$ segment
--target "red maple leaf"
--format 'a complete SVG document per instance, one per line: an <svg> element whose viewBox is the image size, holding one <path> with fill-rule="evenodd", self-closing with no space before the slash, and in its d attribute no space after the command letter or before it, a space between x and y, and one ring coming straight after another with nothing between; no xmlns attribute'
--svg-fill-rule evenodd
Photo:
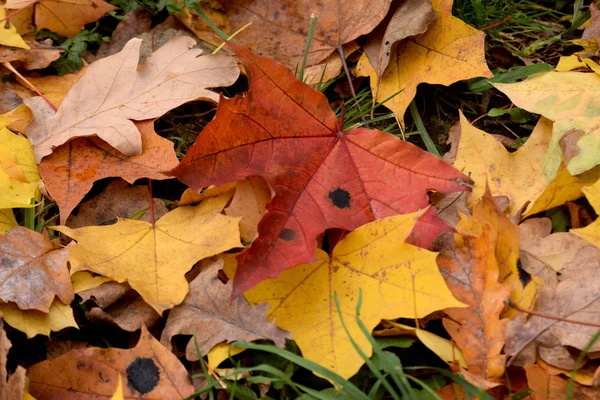
<svg viewBox="0 0 600 400"><path fill-rule="evenodd" d="M247 250L238 256L238 266L234 282L234 297L265 279L276 277L281 271L299 264L313 261L317 236L329 228L352 230L368 222L393 215L413 212L428 206L428 191L450 192L468 190L470 179L448 164L421 149L390 134L375 130L361 128L343 132L325 96L301 82L285 67L271 59L255 55L245 48L231 44L249 77L249 92L231 99L221 98L214 120L209 123L179 165L169 173L194 189L221 184L254 175L261 175L269 181L276 193L258 227L258 236ZM432 210L413 230L413 241L427 245L440 233L448 229Z"/></svg>

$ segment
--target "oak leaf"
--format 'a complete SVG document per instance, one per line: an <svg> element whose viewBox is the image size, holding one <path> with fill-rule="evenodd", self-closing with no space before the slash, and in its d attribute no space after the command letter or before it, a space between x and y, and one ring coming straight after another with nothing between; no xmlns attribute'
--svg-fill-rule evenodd
<svg viewBox="0 0 600 400"><path fill-rule="evenodd" d="M509 320L500 317L506 299L510 296L511 286L507 283L499 283L500 277L498 251L498 227L487 222L489 217L497 212L491 196L487 195L474 207L472 219L462 218L456 228L460 233L456 233L453 242L445 245L437 259L437 263L453 295L460 301L466 304L467 308L445 309L448 318L444 318L443 325L465 355L469 373L496 386L504 375L505 356L501 354L504 343L504 329Z"/></svg>
<svg viewBox="0 0 600 400"><path fill-rule="evenodd" d="M186 358L191 361L198 361L198 354L196 348L196 342L199 347L201 356L206 355L216 345L222 342L265 340L271 340L280 347L285 346L285 339L291 339L291 335L279 328L273 323L268 322L266 314L269 305L264 304L252 306L241 296L230 302L233 282L229 281L226 285L219 280L217 275L224 262L220 260L204 268L200 273L190 284L190 291L183 302L171 310L161 337L161 341L167 348L171 348L171 340L174 335L195 335L193 340L189 341L186 350Z"/></svg>
<svg viewBox="0 0 600 400"><path fill-rule="evenodd" d="M166 175L161 172L177 166L178 161L171 142L155 134L153 121L143 121L134 123L141 135L143 154L128 156L124 155L99 138L94 137L74 139L60 146L50 155L42 160L39 166L40 174L44 180L48 192L60 209L60 220L63 225L71 213L92 187L95 181L109 177L119 177L132 184L138 179L144 177L156 180L168 179Z"/></svg>
<svg viewBox="0 0 600 400"><path fill-rule="evenodd" d="M12 327L25 333L28 338L32 338L39 334L49 336L51 332L57 332L69 327L79 328L75 320L72 308L56 298L51 305L48 313L42 312L35 310L21 310L15 303L0 303L0 311L4 316L5 321Z"/></svg>
<svg viewBox="0 0 600 400"><path fill-rule="evenodd" d="M15 208L28 208L36 205L31 202L39 197L38 183L40 177L31 146L28 140L11 132L5 127L0 127L0 209Z"/></svg>
<svg viewBox="0 0 600 400"><path fill-rule="evenodd" d="M552 179L557 173L563 158L569 172L573 175L577 175L589 170L600 163L597 151L600 146L600 132L598 128L599 119L595 104L600 86L600 77L597 73L561 72L550 71L532 76L521 82L510 84L494 84L495 87L507 95L514 104L528 111L540 114L554 122L551 141L543 163L543 169L548 179Z"/></svg>
<svg viewBox="0 0 600 400"><path fill-rule="evenodd" d="M377 93L376 102L385 102L385 106L394 112L401 121L405 112L415 95L417 86L422 83L449 85L460 80L481 76L492 77L492 73L486 65L484 50L484 42L485 34L473 28L452 15L453 0L432 0L432 5L438 16L429 26L426 32L420 35L406 39L398 44L397 48L391 52L389 66L379 80L377 79L377 72L365 54L360 58L356 73L361 76L370 76L370 82L373 93Z"/></svg>
<svg viewBox="0 0 600 400"><path fill-rule="evenodd" d="M127 379L127 385L123 385L124 398L134 399L178 399L190 397L194 392L194 387L189 383L188 374L185 368L174 355L166 349L150 334L146 328L142 328L141 338L133 349L103 348L93 348L74 350L58 358L36 364L28 370L29 391L34 397L74 400L109 398L113 395L118 384L120 375Z"/></svg>
<svg viewBox="0 0 600 400"><path fill-rule="evenodd" d="M274 59L293 70L301 64L304 55L311 16L319 17L307 58L307 65L313 65L325 59L337 48L371 31L385 17L392 0L325 0L321 1L259 0L249 3L243 0L227 0L219 3L218 9L210 9L208 4L203 9L229 36L248 23L253 23L235 36L236 43L246 47L257 53ZM186 10L177 17L200 38L215 44L223 42L195 11Z"/></svg>
<svg viewBox="0 0 600 400"><path fill-rule="evenodd" d="M43 28L48 29L63 36L72 37L81 31L85 24L97 21L108 12L118 8L102 0L7 0L5 6L7 9L18 9L29 7L33 1L35 4L35 25L38 30Z"/></svg>
<svg viewBox="0 0 600 400"><path fill-rule="evenodd" d="M50 154L54 148L76 137L96 135L126 155L141 154L142 146L140 135L132 120L143 120L155 118L188 101L200 98L217 101L218 95L206 88L230 85L237 79L239 71L235 62L231 57L222 55L199 56L202 50L190 48L197 43L190 37L176 37L151 55L141 67L137 69L141 39L133 39L118 53L95 62L87 68L85 75L72 86L57 112L53 113L49 105L40 96L24 100L34 114L34 120L27 129L27 135L33 145L37 161Z"/></svg>
<svg viewBox="0 0 600 400"><path fill-rule="evenodd" d="M384 132L360 128L342 132L325 96L299 81L283 66L272 60L254 55L246 49L233 45L249 76L249 92L244 96L221 100L214 120L209 123L177 168L169 172L195 190L211 185L217 185L259 174L269 181L275 195L258 227L258 237L238 259L239 267L235 278L234 295L238 295L266 278L274 277L286 268L314 260L317 236L328 228L354 229L370 221L401 213L413 212L428 205L427 191L467 191L470 180L449 165L427 152ZM440 233L449 229L432 211L419 222L415 241L426 247Z"/></svg>
<svg viewBox="0 0 600 400"><path fill-rule="evenodd" d="M6 302L15 302L23 311L31 309L48 312L55 296L68 305L74 298L74 294L69 276L67 265L68 254L66 249L56 249L48 238L41 234L23 227L17 227L0 237L0 296L0 300Z"/></svg>
<svg viewBox="0 0 600 400"><path fill-rule="evenodd" d="M219 214L227 202L221 197L206 200L196 207L179 207L164 216L154 224L132 220L120 220L114 225L72 229L62 225L54 228L77 241L77 246L69 247L69 258L72 273L83 270L91 271L110 278L118 282L128 282L159 314L183 301L188 291L188 284L184 275L197 261L241 245L239 238L238 218L232 218Z"/></svg>
<svg viewBox="0 0 600 400"><path fill-rule="evenodd" d="M422 318L434 311L449 307L459 307L464 306L452 296L434 262L436 253L405 243L421 212L395 216L372 222L356 229L339 242L330 256L320 249L316 250L316 262L300 265L281 273L276 279L265 281L243 294L251 304L267 302L271 305L268 314L278 326L291 332L304 357L333 370L346 378L356 373L364 361L354 349L341 324L334 300L334 292L339 297L340 307L346 326L356 342L368 357L371 353L371 346L359 328L354 317L359 289L364 293L360 318L370 332L382 319L411 318Z"/></svg>

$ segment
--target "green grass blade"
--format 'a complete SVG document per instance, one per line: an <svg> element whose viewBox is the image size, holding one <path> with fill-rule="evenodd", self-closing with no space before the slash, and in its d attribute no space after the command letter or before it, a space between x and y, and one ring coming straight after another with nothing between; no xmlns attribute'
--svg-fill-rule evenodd
<svg viewBox="0 0 600 400"><path fill-rule="evenodd" d="M442 158L438 150L427 131L424 125L417 108L414 98L410 104L409 108L415 124L420 133L420 135L428 151L433 154L439 158Z"/></svg>
<svg viewBox="0 0 600 400"><path fill-rule="evenodd" d="M231 344L232 348L238 347L262 351L277 355L327 379L335 385L340 387L357 400L369 400L369 398L357 387L337 373L311 361L305 359L284 349L280 349L274 346L244 342L235 342Z"/></svg>
<svg viewBox="0 0 600 400"><path fill-rule="evenodd" d="M304 82L304 73L306 66L308 57L314 34L318 20L318 16L312 15L310 20L308 29L306 45L301 66L298 72L297 77L300 81Z"/></svg>
<svg viewBox="0 0 600 400"><path fill-rule="evenodd" d="M538 73L551 71L555 68L548 64L533 64L535 65L513 67L505 72L495 74L493 78L476 78L468 82L468 90L472 93L480 93L493 88L492 83L512 83Z"/></svg>
<svg viewBox="0 0 600 400"><path fill-rule="evenodd" d="M582 351L578 357L575 363L577 367L573 369L568 383L567 388L565 395L565 400L570 400L573 395L573 391L575 380L579 367L583 365L583 361L589 351L592 347L600 338L600 330L598 330L586 346Z"/></svg>

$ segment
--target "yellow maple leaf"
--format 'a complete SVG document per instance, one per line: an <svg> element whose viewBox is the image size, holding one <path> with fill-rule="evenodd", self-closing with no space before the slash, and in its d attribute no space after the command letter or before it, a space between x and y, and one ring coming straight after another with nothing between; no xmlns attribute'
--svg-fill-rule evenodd
<svg viewBox="0 0 600 400"><path fill-rule="evenodd" d="M79 271L71 274L71 280L73 287L74 293L78 293L84 291L93 289L103 284L103 283L111 281L111 279L103 276L94 276L90 273L85 271Z"/></svg>
<svg viewBox="0 0 600 400"><path fill-rule="evenodd" d="M331 256L318 248L315 254L317 261L310 264L303 264L283 272L275 279L264 281L244 294L251 303L269 302L268 314L278 326L291 332L304 357L333 370L345 377L353 376L363 363L361 356L355 351L340 322L334 301L334 292L338 295L345 323L354 339L367 355L371 354L370 344L361 332L354 318L359 289L363 291L363 303L360 315L362 321L370 332L382 319L411 318L421 318L434 311L449 307L460 307L464 305L453 298L435 264L436 253L404 243L421 212L396 216L372 222L353 231L337 244Z"/></svg>
<svg viewBox="0 0 600 400"><path fill-rule="evenodd" d="M521 82L510 84L494 84L495 87L507 95L513 103L522 108L534 113L540 114L549 119L554 121L552 136L547 153L543 162L543 169L547 179L552 179L556 176L563 158L569 172L573 175L578 175L600 164L597 150L600 146L600 119L597 104L597 94L600 89L600 75L593 73L569 72L551 72L537 74Z"/></svg>
<svg viewBox="0 0 600 400"><path fill-rule="evenodd" d="M599 248L600 248L600 218L597 218L593 223L583 228L570 230L570 232L578 236ZM594 184L583 188L583 192L597 214L600 214L600 181L598 181Z"/></svg>
<svg viewBox="0 0 600 400"><path fill-rule="evenodd" d="M15 303L0 303L0 310L6 322L12 327L25 333L29 339L39 334L49 336L51 331L56 332L68 327L72 327L79 328L74 319L73 312L70 306L63 303L59 300L55 299L50 307L49 313L45 313L35 310L20 310Z"/></svg>
<svg viewBox="0 0 600 400"><path fill-rule="evenodd" d="M31 49L22 38L17 31L16 27L11 23L7 24L3 22L0 27L0 45L16 47L26 49ZM4 21L6 17L6 12L5 8L0 6L0 19Z"/></svg>
<svg viewBox="0 0 600 400"><path fill-rule="evenodd" d="M17 222L11 209L2 209L4 210L0 210L0 234L2 234L8 231L14 227L17 226Z"/></svg>
<svg viewBox="0 0 600 400"><path fill-rule="evenodd" d="M18 207L22 208L33 207L31 203L31 199L37 199L38 195L38 182L40 178L37 166L30 142L25 138L19 136L13 133L4 126L0 130L0 209L14 208Z"/></svg>
<svg viewBox="0 0 600 400"><path fill-rule="evenodd" d="M511 153L497 140L492 136L474 127L461 112L460 116L461 126L461 134L456 159L454 166L475 181L470 204L475 204L481 199L488 185L493 196L508 196L510 203L506 211L510 216L520 211L529 202L524 214L526 216L558 206L582 196L581 189L582 185L580 181L567 173L562 174L551 181L546 178L541 166L551 138L552 122L542 117L526 143L516 151ZM556 191L560 187L570 188L564 191Z"/></svg>
<svg viewBox="0 0 600 400"><path fill-rule="evenodd" d="M88 270L110 278L118 282L127 281L159 314L182 302L188 292L188 284L184 275L197 261L241 245L239 238L239 218L226 217L220 213L229 197L229 193L221 196L207 199L196 207L180 207L170 212L157 221L154 226L148 222L131 220L119 220L116 224L108 226L92 226L76 229L60 226L54 228L77 241L77 246L68 248L72 274L78 271Z"/></svg>
<svg viewBox="0 0 600 400"><path fill-rule="evenodd" d="M425 33L408 39L398 44L397 49L391 53L389 65L378 83L377 74L364 53L361 57L356 70L357 76L369 76L373 93L377 93L376 100L380 102L387 100L384 105L394 112L398 119L402 120L405 112L414 97L418 84L424 83L448 85L461 80L479 76L493 77L487 66L484 51L484 42L485 34L468 25L452 15L453 0L431 0L432 5L438 16L429 26Z"/></svg>

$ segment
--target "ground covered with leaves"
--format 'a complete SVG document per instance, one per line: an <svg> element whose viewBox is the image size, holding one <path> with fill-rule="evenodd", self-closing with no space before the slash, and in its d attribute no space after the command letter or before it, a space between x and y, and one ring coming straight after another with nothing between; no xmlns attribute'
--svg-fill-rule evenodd
<svg viewBox="0 0 600 400"><path fill-rule="evenodd" d="M600 11L594 3L581 1L420 0L226 1L168 0L7 0L0 10L0 63L0 399L395 399L600 399L600 169L599 96Z"/></svg>

